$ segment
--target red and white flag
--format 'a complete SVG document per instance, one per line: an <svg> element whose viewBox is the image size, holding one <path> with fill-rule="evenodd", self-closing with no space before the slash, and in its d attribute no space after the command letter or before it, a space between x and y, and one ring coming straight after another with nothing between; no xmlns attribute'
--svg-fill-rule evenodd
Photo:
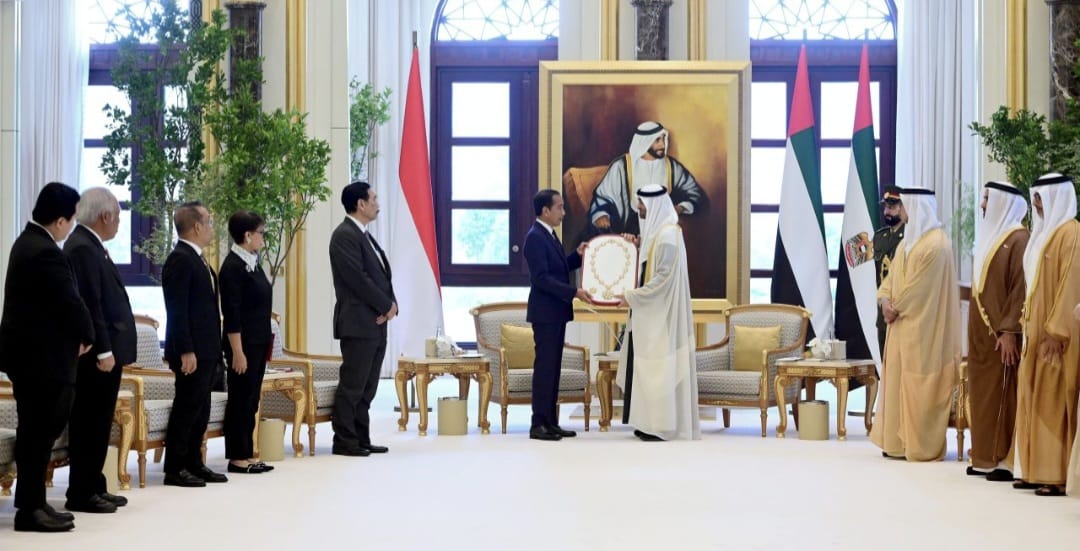
<svg viewBox="0 0 1080 551"><path fill-rule="evenodd" d="M390 221L395 244L389 252L395 293L399 300L400 315L389 323L391 341L387 355L390 365L396 365L395 355L423 357L425 350L425 338L433 337L443 324L441 285L436 240L435 222L423 97L421 85L418 50L414 47L405 106L399 166L400 191L394 190L395 194L400 193L391 204Z"/></svg>

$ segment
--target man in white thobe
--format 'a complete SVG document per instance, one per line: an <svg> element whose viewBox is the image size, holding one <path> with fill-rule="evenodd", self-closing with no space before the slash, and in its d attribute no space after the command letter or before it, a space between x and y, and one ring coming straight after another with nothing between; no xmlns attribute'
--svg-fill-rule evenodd
<svg viewBox="0 0 1080 551"><path fill-rule="evenodd" d="M637 127L627 154L622 155L613 160L594 192L588 214L588 234L619 233L639 234L636 191L646 186L656 184L670 192L677 215L691 215L705 208L707 199L701 187L687 168L676 159L668 155L669 131L657 122L647 121Z"/></svg>
<svg viewBox="0 0 1080 551"><path fill-rule="evenodd" d="M700 438L695 367L695 342L685 246L676 210L665 188L659 185L649 185L638 190L637 211L642 229L640 258L643 277L641 286L626 292L620 299L620 305L631 308L627 334L620 359L617 380L624 393L624 422L636 427L635 435L645 441Z"/></svg>

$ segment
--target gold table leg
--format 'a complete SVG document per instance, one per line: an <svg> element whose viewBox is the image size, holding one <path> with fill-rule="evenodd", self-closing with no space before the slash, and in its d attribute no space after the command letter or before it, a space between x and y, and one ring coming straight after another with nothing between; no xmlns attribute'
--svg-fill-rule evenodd
<svg viewBox="0 0 1080 551"><path fill-rule="evenodd" d="M785 434L787 426L787 419L788 415L786 407L785 396L785 390L786 386L789 382L789 378L781 375L777 375L774 380L774 389L780 414L780 420L776 430L776 436L779 438L785 438Z"/></svg>
<svg viewBox="0 0 1080 551"><path fill-rule="evenodd" d="M876 402L878 387L878 379L876 375L872 373L864 377L864 381L866 385L866 406L864 423L868 435L870 434L873 424L873 410Z"/></svg>
<svg viewBox="0 0 1080 551"><path fill-rule="evenodd" d="M597 374L596 389L599 397L601 412L599 422L600 432L609 432L613 414L612 391L612 381L614 373L609 370L600 370Z"/></svg>
<svg viewBox="0 0 1080 551"><path fill-rule="evenodd" d="M300 436L304 419L304 415L307 405L307 399L306 392L301 388L294 388L283 392L287 398L294 402L294 415L292 435L292 444L294 451L294 457L298 458L303 457L303 445L300 441Z"/></svg>
<svg viewBox="0 0 1080 551"><path fill-rule="evenodd" d="M487 416L488 408L492 391L493 378L490 372L481 372L477 374L477 378L480 389L479 412L479 424L482 434L490 434L490 423Z"/></svg>
<svg viewBox="0 0 1080 551"><path fill-rule="evenodd" d="M458 380L459 386L459 399L466 401L468 400L471 375L469 374L455 374L455 376Z"/></svg>
<svg viewBox="0 0 1080 551"><path fill-rule="evenodd" d="M127 461L134 435L134 416L132 412L129 408L124 408L116 411L114 420L120 425L120 440L118 450L118 473L119 485L121 490L131 490L131 476L128 472L127 467Z"/></svg>
<svg viewBox="0 0 1080 551"><path fill-rule="evenodd" d="M399 367L395 375L395 386L399 402L400 416L398 423L398 431L405 431L409 415L409 406L407 402L406 389L406 383L410 377L410 373Z"/></svg>
<svg viewBox="0 0 1080 551"><path fill-rule="evenodd" d="M833 379L837 387L838 397L838 408L837 423L838 439L842 441L846 440L847 433L846 426L846 417L849 386L849 377L844 376Z"/></svg>
<svg viewBox="0 0 1080 551"><path fill-rule="evenodd" d="M416 388L419 411L420 422L418 428L420 436L427 436L428 420L427 400L428 396L428 384L431 376L427 373L416 373ZM403 405L403 412L408 405Z"/></svg>

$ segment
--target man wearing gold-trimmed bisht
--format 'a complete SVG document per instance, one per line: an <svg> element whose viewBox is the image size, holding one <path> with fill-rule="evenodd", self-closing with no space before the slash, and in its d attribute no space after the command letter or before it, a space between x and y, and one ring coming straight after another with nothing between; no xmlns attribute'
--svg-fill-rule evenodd
<svg viewBox="0 0 1080 551"><path fill-rule="evenodd" d="M1019 189L1008 183L990 181L984 187L981 205L982 215L976 237L973 259L973 275L968 325L968 371L972 445L970 452L971 464L966 471L968 475L983 476L992 481L1012 481L1013 475L1005 460L1011 446L1015 422L1017 385L1016 372L1020 356L1020 342L1022 338L1021 314L1025 293L1023 257L1030 234L1023 224L1028 205Z"/></svg>
<svg viewBox="0 0 1080 551"><path fill-rule="evenodd" d="M617 382L624 393L624 422L635 426L635 436L644 441L700 438L695 359L695 342L685 246L675 207L665 189L658 185L647 185L637 191L641 233L642 285L620 296L620 306L630 308L627 337L619 363Z"/></svg>
<svg viewBox="0 0 1080 551"><path fill-rule="evenodd" d="M944 231L936 213L937 207L932 190L906 187L902 192L901 216L906 222L906 233L896 252L890 272L879 289L878 298L888 327L876 418L871 433L871 439L887 457L915 461L942 460L946 452L945 436L961 352L959 296L951 242Z"/></svg>
<svg viewBox="0 0 1080 551"><path fill-rule="evenodd" d="M1018 396L1013 471L1018 480L1013 486L1018 489L1033 489L1040 496L1059 496L1065 493L1069 454L1077 428L1078 372L1080 368L1080 327L1072 318L1071 308L1080 301L1080 222L1076 222L1077 205L1074 185L1068 177L1053 173L1040 177L1030 188L1033 209L1031 238L1024 256L1024 267L1027 290L1023 319L1024 343L1018 373Z"/></svg>

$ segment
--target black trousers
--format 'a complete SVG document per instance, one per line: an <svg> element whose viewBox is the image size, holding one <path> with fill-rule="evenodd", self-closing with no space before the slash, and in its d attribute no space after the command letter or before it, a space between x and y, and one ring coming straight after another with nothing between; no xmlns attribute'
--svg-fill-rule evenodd
<svg viewBox="0 0 1080 551"><path fill-rule="evenodd" d="M102 470L105 462L122 372L122 367L117 365L108 373L100 371L96 366L97 358L92 354L86 354L79 361L69 432L70 475L67 497L73 500L84 500L93 495L107 492L106 480Z"/></svg>
<svg viewBox="0 0 1080 551"><path fill-rule="evenodd" d="M188 376L179 372L180 358L168 359L170 366L175 366L175 394L166 434L166 451L164 469L165 474L175 474L184 469L196 469L203 466L201 449L209 418L211 386L218 366L216 362L198 362L196 370Z"/></svg>
<svg viewBox="0 0 1080 551"><path fill-rule="evenodd" d="M632 333L628 331L625 333L624 342L627 347L627 358L625 387L623 389L623 410L622 423L628 425L629 421L632 393L632 388L634 365L634 353Z"/></svg>
<svg viewBox="0 0 1080 551"><path fill-rule="evenodd" d="M12 375L13 392L16 402L18 425L16 437L15 458L19 481L16 485L14 507L30 511L42 508L46 503L45 477L52 449L68 422L74 395L74 385L64 382L16 375Z"/></svg>
<svg viewBox="0 0 1080 551"><path fill-rule="evenodd" d="M334 432L334 445L348 448L371 445L369 408L377 392L380 371L386 348L386 338L384 334L381 338L369 339L343 338L340 342L343 362L340 368L339 383L336 393L332 417L332 425Z"/></svg>
<svg viewBox="0 0 1080 551"><path fill-rule="evenodd" d="M227 380L228 398L224 422L224 430L226 457L231 460L245 460L254 456L253 433L261 395L261 387L265 373L267 358L267 343L250 344L245 342L242 348L247 361L247 370L242 374L238 374L233 370L231 350L226 349L226 358L228 363Z"/></svg>
<svg viewBox="0 0 1080 551"><path fill-rule="evenodd" d="M532 381L532 412L531 426L535 427L558 424L556 409L560 381L562 356L566 327L566 323L533 323L532 327L534 335L535 353L534 371Z"/></svg>

